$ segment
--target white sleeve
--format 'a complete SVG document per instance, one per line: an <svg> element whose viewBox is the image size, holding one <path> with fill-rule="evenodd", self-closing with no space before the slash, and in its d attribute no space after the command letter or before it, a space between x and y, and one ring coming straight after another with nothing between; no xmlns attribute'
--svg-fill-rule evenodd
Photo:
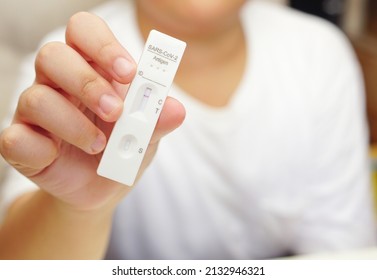
<svg viewBox="0 0 377 280"><path fill-rule="evenodd" d="M311 201L306 205L293 225L292 247L295 253L301 254L321 251L340 250L348 250L359 247L375 246L377 237L370 179L370 170L368 152L368 131L365 113L364 89L361 72L351 47L346 38L337 30L329 29L321 39L323 45L320 52L313 54L313 60L318 62L313 68L312 82L309 86L312 94L310 107L312 118L314 141L311 153L313 170L309 170L309 188L304 190Z"/></svg>

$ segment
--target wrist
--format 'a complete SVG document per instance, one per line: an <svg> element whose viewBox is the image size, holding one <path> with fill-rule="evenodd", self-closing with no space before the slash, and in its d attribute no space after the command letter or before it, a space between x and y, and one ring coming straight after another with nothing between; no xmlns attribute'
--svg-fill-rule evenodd
<svg viewBox="0 0 377 280"><path fill-rule="evenodd" d="M105 254L110 234L112 221L113 208L100 208L84 211L62 202L41 189L36 191L26 194L17 199L9 209L0 232L0 246L2 249L0 255L0 259L2 255L12 259L101 259Z"/></svg>
<svg viewBox="0 0 377 280"><path fill-rule="evenodd" d="M40 189L33 196L33 198L45 207L49 208L52 213L61 219L65 219L73 222L78 221L82 221L86 223L95 221L96 222L111 220L115 209L116 205L112 203L102 205L97 207L87 208L69 204L50 194L45 191Z"/></svg>

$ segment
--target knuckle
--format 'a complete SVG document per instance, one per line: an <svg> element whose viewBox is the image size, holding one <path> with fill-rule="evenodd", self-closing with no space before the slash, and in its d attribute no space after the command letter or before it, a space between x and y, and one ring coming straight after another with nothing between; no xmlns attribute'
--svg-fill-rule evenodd
<svg viewBox="0 0 377 280"><path fill-rule="evenodd" d="M47 43L41 47L37 54L35 62L35 65L37 69L43 68L43 66L51 57L56 56L59 51L61 50L64 45L63 43L59 42L51 42Z"/></svg>
<svg viewBox="0 0 377 280"><path fill-rule="evenodd" d="M13 153L19 148L21 140L16 133L13 132L11 128L7 128L1 133L0 138L0 152L1 154L4 158L5 159L9 161L12 157Z"/></svg>
<svg viewBox="0 0 377 280"><path fill-rule="evenodd" d="M101 82L101 80L99 76L97 75L89 75L85 77L84 77L82 81L80 95L82 100L83 99L88 99L90 95L94 90L100 86Z"/></svg>
<svg viewBox="0 0 377 280"><path fill-rule="evenodd" d="M35 111L39 111L43 105L45 97L44 95L45 95L43 91L43 87L39 86L33 86L30 88L22 93L19 99L18 107L21 114Z"/></svg>
<svg viewBox="0 0 377 280"><path fill-rule="evenodd" d="M112 51L118 47L118 43L117 42L113 40L113 41L102 42L98 49L98 57L104 57L109 56L106 54L114 52L115 51Z"/></svg>
<svg viewBox="0 0 377 280"><path fill-rule="evenodd" d="M96 136L96 130L89 124L85 122L82 123L77 125L77 132L75 136L75 140L74 140L77 144L78 146L86 148L89 144L90 145L93 140Z"/></svg>
<svg viewBox="0 0 377 280"><path fill-rule="evenodd" d="M69 19L67 25L68 29L70 27L74 27L78 24L80 24L84 20L90 17L92 15L88 12L84 11L80 11L72 15Z"/></svg>
<svg viewBox="0 0 377 280"><path fill-rule="evenodd" d="M75 34L75 31L79 25L80 25L87 20L92 16L89 12L81 11L80 11L71 16L68 21L66 29L66 36L68 39L71 35Z"/></svg>

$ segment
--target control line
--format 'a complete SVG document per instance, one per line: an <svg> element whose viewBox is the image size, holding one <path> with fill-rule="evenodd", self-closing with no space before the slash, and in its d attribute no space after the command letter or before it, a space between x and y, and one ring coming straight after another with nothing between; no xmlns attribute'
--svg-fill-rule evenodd
<svg viewBox="0 0 377 280"><path fill-rule="evenodd" d="M143 78L147 80L155 83L161 86L166 87L166 85L160 83L148 78L144 76L140 76Z"/></svg>

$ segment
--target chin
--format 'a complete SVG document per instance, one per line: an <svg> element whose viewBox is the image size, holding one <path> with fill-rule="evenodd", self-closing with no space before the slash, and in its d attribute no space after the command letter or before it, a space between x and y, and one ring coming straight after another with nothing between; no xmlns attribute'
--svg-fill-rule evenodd
<svg viewBox="0 0 377 280"><path fill-rule="evenodd" d="M190 36L202 36L223 30L235 22L235 19L238 18L239 12L246 0L167 0L138 0L137 2L139 6L156 27L160 27L161 31L168 30L178 35L179 34L183 35L183 33Z"/></svg>

